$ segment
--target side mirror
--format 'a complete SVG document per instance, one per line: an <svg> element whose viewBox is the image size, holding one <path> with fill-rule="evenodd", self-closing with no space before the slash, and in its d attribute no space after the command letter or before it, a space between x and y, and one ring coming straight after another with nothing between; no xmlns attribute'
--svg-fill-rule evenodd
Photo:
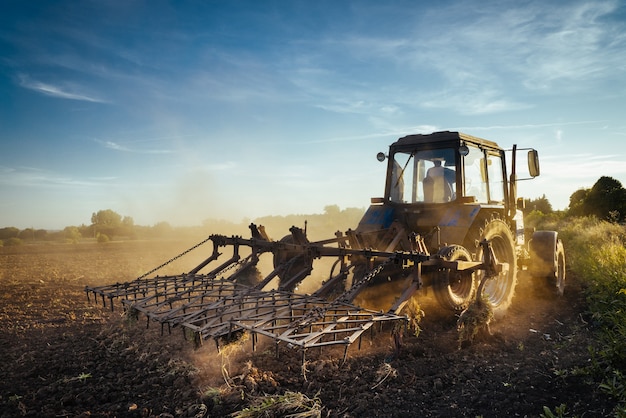
<svg viewBox="0 0 626 418"><path fill-rule="evenodd" d="M381 152L380 151L377 155L377 159L379 162L383 162L386 158L386 157L385 153Z"/></svg>
<svg viewBox="0 0 626 418"><path fill-rule="evenodd" d="M531 177L536 177L540 175L540 169L538 153L535 149L531 149L528 153L528 166L529 172Z"/></svg>

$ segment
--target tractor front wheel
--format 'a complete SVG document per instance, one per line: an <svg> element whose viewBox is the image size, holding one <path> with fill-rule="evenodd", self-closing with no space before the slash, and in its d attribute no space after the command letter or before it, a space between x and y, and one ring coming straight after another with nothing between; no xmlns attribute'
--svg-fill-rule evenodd
<svg viewBox="0 0 626 418"><path fill-rule="evenodd" d="M437 271L434 275L434 279L433 288L436 299L442 307L455 311L461 311L467 308L473 297L476 289L476 282L472 271L465 271L442 268ZM471 255L467 249L459 245L452 245L441 248L438 253L438 256L447 261L472 261Z"/></svg>
<svg viewBox="0 0 626 418"><path fill-rule="evenodd" d="M486 279L482 295L477 295L477 297L484 297L491 306L495 317L502 317L511 304L515 290L517 277L517 261L514 236L510 228L503 220L495 218L487 222L484 227L480 232L480 238L478 243L484 240L489 241L497 262L502 264L502 269L496 277ZM476 255L476 261L484 260L484 251L482 245L478 244ZM479 283L486 272L479 270L476 275Z"/></svg>

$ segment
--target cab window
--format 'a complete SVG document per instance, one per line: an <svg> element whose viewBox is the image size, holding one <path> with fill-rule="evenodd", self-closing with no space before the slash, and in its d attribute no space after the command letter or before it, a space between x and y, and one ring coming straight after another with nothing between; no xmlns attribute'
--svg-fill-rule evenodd
<svg viewBox="0 0 626 418"><path fill-rule="evenodd" d="M488 198L487 175L485 168L485 155L484 151L477 147L473 146L469 146L469 152L463 159L464 174L463 189L464 196L472 196L477 203L488 203Z"/></svg>
<svg viewBox="0 0 626 418"><path fill-rule="evenodd" d="M444 203L456 199L456 169L455 150L450 148L443 149L409 152L404 153L400 152L394 154L392 164L392 173L390 181L389 197L391 201L399 203L414 203L418 202L435 203Z"/></svg>
<svg viewBox="0 0 626 418"><path fill-rule="evenodd" d="M502 159L500 155L488 153L487 162L487 171L489 187L489 199L490 203L504 203L505 197L505 187L502 163Z"/></svg>

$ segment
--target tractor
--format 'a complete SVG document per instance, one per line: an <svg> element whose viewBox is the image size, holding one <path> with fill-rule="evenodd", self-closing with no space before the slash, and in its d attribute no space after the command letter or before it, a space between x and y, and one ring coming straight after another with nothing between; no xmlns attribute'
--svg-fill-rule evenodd
<svg viewBox="0 0 626 418"><path fill-rule="evenodd" d="M516 285L518 268L527 266L532 277L543 281L557 293L562 294L565 282L565 259L563 245L556 231L530 231L525 228L523 216L524 198L517 198L517 162L519 149L515 145L511 151L510 174L507 170L506 152L494 142L457 132L444 131L426 135L408 135L391 144L388 154L380 152L377 157L380 162L388 160L385 193L383 198L372 198L370 206L353 234L352 247L372 248L390 251L411 251L407 238L411 233L422 236L429 253L440 259L450 261L478 261L483 259L482 241L489 241L497 260L506 263L496 279L486 281L484 292L496 316L502 316L511 303ZM440 305L457 312L465 309L474 296L481 276L465 271L437 267L424 276L424 286L430 285ZM538 152L533 149L526 149L529 179L540 175Z"/></svg>
<svg viewBox="0 0 626 418"><path fill-rule="evenodd" d="M525 228L522 209L524 202L516 193L518 181L531 179L541 174L537 150L514 147L507 151L491 141L457 132L408 135L391 144L387 153L378 153L377 160L387 163L384 197L375 197L357 226L326 240L309 241L306 229L293 226L289 234L276 241L270 238L263 227L251 224L251 237L213 235L133 281L102 286L86 286L86 294L112 307L118 298L128 313L145 314L149 323L155 321L168 329L179 326L199 344L212 337L218 346L248 331L254 348L259 337L266 337L290 347L302 349L303 357L308 348L336 345L349 346L375 325L408 321L403 311L413 296L424 289L431 289L439 306L460 315L477 298L487 301L495 317L502 317L513 300L519 269L526 269L530 277L556 294L562 294L565 283L565 258L563 245L556 231L533 231ZM148 277L162 267L210 241L214 244L212 254L186 274ZM383 310L355 304L365 292L376 298L378 286L390 286L389 282L402 283L401 290ZM312 293L302 293L298 286L310 278L318 260L326 260L330 271ZM525 151L528 178L517 179L518 153ZM232 257L223 260L221 248L232 248ZM259 261L270 256L270 264Z"/></svg>

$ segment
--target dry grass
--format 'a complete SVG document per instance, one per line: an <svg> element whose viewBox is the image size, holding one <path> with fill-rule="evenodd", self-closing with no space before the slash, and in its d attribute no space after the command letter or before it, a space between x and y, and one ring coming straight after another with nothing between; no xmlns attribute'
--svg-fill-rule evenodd
<svg viewBox="0 0 626 418"><path fill-rule="evenodd" d="M288 391L281 395L256 397L252 401L252 405L230 415L231 417L238 418L279 417L306 418L321 417L322 407L321 401L317 396L310 398L299 392Z"/></svg>

